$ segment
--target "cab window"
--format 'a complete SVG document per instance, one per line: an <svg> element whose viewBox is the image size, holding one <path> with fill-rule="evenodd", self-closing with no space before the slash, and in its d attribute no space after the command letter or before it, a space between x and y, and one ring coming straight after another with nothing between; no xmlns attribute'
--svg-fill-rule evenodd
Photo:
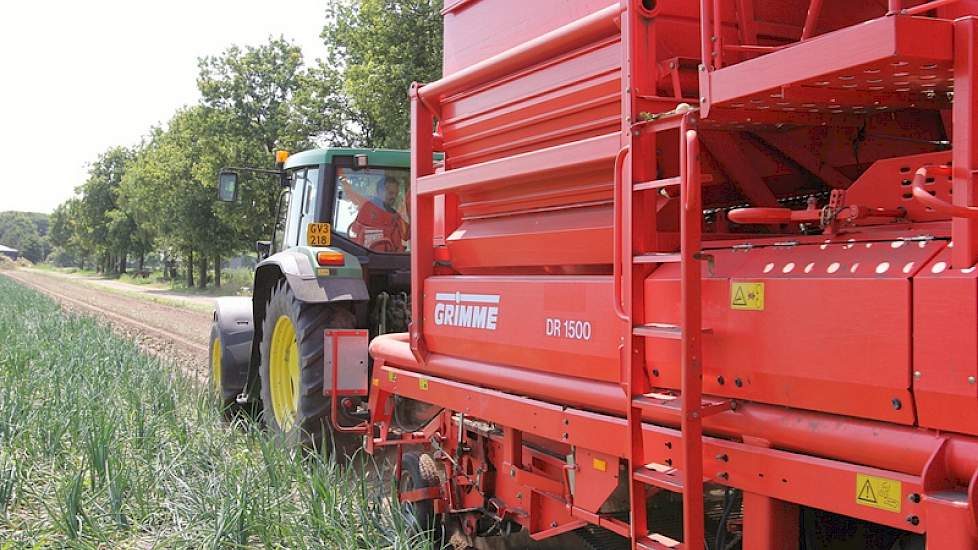
<svg viewBox="0 0 978 550"><path fill-rule="evenodd" d="M304 246L307 242L307 232L308 224L316 221L318 181L319 172L319 168L309 168L304 175L304 183L302 195L302 199L299 209L300 214L298 244Z"/></svg>
<svg viewBox="0 0 978 550"><path fill-rule="evenodd" d="M410 221L408 201L409 197L409 171L402 168L361 168L336 167L336 204L334 210L333 231L372 251L386 253L403 253L409 251Z"/></svg>
<svg viewBox="0 0 978 550"><path fill-rule="evenodd" d="M285 237L285 249L297 245L300 209L302 205L302 201L305 184L305 169L297 170L292 174L288 213L286 222Z"/></svg>
<svg viewBox="0 0 978 550"><path fill-rule="evenodd" d="M278 211L276 214L276 223L274 229L274 236L273 249L276 253L285 249L287 226L287 216L289 211L290 199L290 189L284 189L276 204Z"/></svg>

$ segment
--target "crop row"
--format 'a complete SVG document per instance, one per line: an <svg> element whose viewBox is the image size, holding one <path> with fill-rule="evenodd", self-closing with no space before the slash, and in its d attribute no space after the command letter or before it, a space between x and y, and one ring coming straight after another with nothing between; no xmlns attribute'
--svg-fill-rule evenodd
<svg viewBox="0 0 978 550"><path fill-rule="evenodd" d="M162 359L142 354L136 346L93 319L64 312L53 302L0 276L0 542L0 548L350 548L416 548L426 546L420 537L412 537L398 509L385 506L391 487L376 482L378 469L363 457L344 467L322 454L290 451L247 420L224 422L207 392Z"/></svg>

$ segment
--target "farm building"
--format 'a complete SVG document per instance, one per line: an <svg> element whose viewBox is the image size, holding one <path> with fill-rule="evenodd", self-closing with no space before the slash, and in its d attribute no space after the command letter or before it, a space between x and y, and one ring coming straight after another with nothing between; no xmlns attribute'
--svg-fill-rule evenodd
<svg viewBox="0 0 978 550"><path fill-rule="evenodd" d="M0 246L0 255L6 256L13 260L17 260L19 256L19 251L15 249L1 245Z"/></svg>

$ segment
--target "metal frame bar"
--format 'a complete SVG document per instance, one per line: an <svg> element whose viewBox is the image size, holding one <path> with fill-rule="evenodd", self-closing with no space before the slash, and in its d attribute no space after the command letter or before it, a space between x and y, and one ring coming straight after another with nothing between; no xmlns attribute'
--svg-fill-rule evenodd
<svg viewBox="0 0 978 550"><path fill-rule="evenodd" d="M771 448L763 441L748 438L743 442L706 436L702 439L704 455L712 458L705 461L703 478L717 484L736 488L782 501L818 508L916 533L926 533L930 518L922 501L914 502L910 495L925 495L925 474L911 475ZM376 375L378 393L385 399L371 402L371 411L382 410L386 399L398 395L446 408L446 413L454 411L495 424L515 433L524 431L545 439L624 458L630 453L627 445L628 421L624 418L590 412L445 379L430 376L384 364L378 366ZM853 496L853 483L857 473L899 481L902 485L901 514L857 504ZM643 422L641 432L646 453L642 460L649 462L661 460L662 450L668 446L678 450L684 440L681 430ZM420 432L409 438L393 439L383 435L369 439L374 447L423 443L426 437ZM445 414L438 416L425 430L429 437L437 434ZM519 456L515 446L522 444L521 440L511 437L503 452ZM676 453L674 467L684 469L681 457ZM908 516L916 516L916 525L907 521ZM965 523L957 528L966 531L971 528Z"/></svg>

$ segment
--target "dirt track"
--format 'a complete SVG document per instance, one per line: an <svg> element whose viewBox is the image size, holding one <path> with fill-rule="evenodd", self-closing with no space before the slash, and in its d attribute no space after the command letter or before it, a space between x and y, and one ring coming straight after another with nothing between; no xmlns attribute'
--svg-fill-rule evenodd
<svg viewBox="0 0 978 550"><path fill-rule="evenodd" d="M105 291L71 278L46 274L36 271L2 271L1 274L55 298L67 309L81 311L101 318L111 323L115 330L136 342L146 351L172 360L189 375L200 380L206 378L211 314L203 311L171 306L143 299Z"/></svg>

